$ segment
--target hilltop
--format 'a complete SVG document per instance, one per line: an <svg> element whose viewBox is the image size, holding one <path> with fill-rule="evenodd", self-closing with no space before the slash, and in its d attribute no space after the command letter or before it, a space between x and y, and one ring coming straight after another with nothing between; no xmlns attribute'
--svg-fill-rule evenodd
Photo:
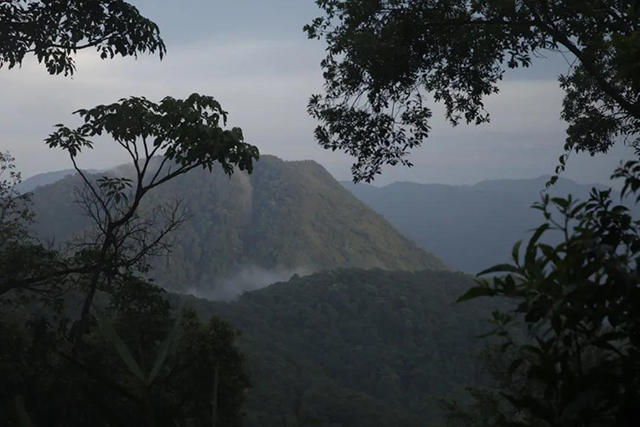
<svg viewBox="0 0 640 427"><path fill-rule="evenodd" d="M156 261L153 277L168 289L193 292L214 297L229 297L240 288L252 289L290 276L294 273L304 273L342 267L373 268L410 271L447 268L439 259L419 248L384 219L351 194L320 165L312 161L284 161L272 156L262 156L252 175L239 171L229 178L221 170L208 171L194 170L152 191L146 199L146 206L179 199L188 219L173 236L175 242L170 258ZM34 192L35 211L37 215L36 232L41 239L53 238L62 242L91 225L74 202L74 190L79 184L78 176L67 176L55 183L37 188ZM131 167L124 165L108 173L126 176ZM223 294L209 293L216 289L224 288Z"/></svg>

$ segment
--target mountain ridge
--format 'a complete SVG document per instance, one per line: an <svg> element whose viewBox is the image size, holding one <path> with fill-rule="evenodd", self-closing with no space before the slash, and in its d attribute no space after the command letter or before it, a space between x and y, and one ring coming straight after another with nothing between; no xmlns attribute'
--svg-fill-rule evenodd
<svg viewBox="0 0 640 427"><path fill-rule="evenodd" d="M182 199L184 209L189 218L174 236L176 240L169 264L156 262L153 277L170 290L207 289L215 287L215 282L228 281L248 267L264 271L281 270L291 272L324 270L338 267L379 268L398 270L446 269L445 265L433 255L427 253L401 234L382 217L352 195L319 164L312 161L284 161L273 156L263 156L255 166L253 173L237 172L228 178L220 169L212 171L195 170L174 179L151 191L141 207L142 211L152 205ZM78 177L68 176L56 183L39 188L33 193L37 222L34 229L41 239L55 237L57 241L63 241L90 225L73 204L73 189L79 182ZM116 168L118 175L126 175L129 165Z"/></svg>
<svg viewBox="0 0 640 427"><path fill-rule="evenodd" d="M583 200L587 199L593 185L602 190L608 188L602 184L584 185L562 178L547 190L545 185L549 177L544 175L536 178L521 180L512 179L483 181L473 185L424 184L409 182L397 182L380 187L364 184L354 184L348 181L340 182L350 191L374 210L382 215L399 230L425 250L441 258L450 268L474 274L496 264L508 262L513 244L530 236L530 231L545 221L541 214L530 207L534 202L538 202L544 192L552 196L565 197L569 194ZM614 200L620 197L614 192Z"/></svg>
<svg viewBox="0 0 640 427"><path fill-rule="evenodd" d="M21 183L16 186L16 190L22 193L31 192L37 188L52 184L61 180L70 175L74 175L77 173L75 169L67 169L63 170L53 171L36 174L24 179ZM94 169L90 169L86 172L93 174L100 172Z"/></svg>
<svg viewBox="0 0 640 427"><path fill-rule="evenodd" d="M346 187L354 186L370 187L376 189L384 189L396 186L409 185L419 187L426 186L454 188L478 188L491 187L496 184L509 183L517 184L528 183L542 183L540 190L545 190L545 185L552 176L548 174L545 174L530 178L502 178L482 180L472 184L458 184L432 183L425 183L403 180L395 181L379 186L369 183L361 183L355 184L349 180L340 180L339 182ZM595 187L601 189L609 188L607 185L595 182L582 184L571 179L561 177L558 180L558 185L567 184L583 187Z"/></svg>

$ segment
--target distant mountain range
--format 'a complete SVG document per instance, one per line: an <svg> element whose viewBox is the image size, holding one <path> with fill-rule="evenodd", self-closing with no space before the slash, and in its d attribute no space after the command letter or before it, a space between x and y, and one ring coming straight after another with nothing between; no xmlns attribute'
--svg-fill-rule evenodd
<svg viewBox="0 0 640 427"><path fill-rule="evenodd" d="M39 187L51 184L61 180L69 175L74 176L77 172L73 169L68 169L66 170L56 171L39 174L30 177L26 179L17 186L16 190L22 193L30 192ZM97 170L91 169L86 172L94 174L100 172Z"/></svg>
<svg viewBox="0 0 640 427"><path fill-rule="evenodd" d="M513 243L530 235L529 231L542 223L543 219L539 211L529 208L533 203L539 201L549 177L543 176L536 179L484 181L472 186L464 185L419 184L410 182L398 182L379 188L371 185L342 182L353 194L383 216L399 230L424 249L440 258L452 269L475 274L495 264L508 261ZM587 198L593 185L582 185L568 179L560 179L549 191L550 196L566 196L570 194L583 200ZM607 188L596 183L599 189Z"/></svg>
<svg viewBox="0 0 640 427"><path fill-rule="evenodd" d="M313 161L287 162L272 156L262 156L252 175L237 171L230 179L220 170L208 171L194 170L153 190L146 199L146 206L179 199L189 218L174 235L175 243L169 260L161 259L156 262L153 277L167 289L190 292L214 298L230 298L242 290L249 290L288 278L293 274L343 267L374 268L411 271L447 268L440 260L421 249L401 234L382 217L352 195L321 166ZM63 241L92 225L74 202L74 188L80 184L79 177L68 175L55 183L36 188L33 197L37 221L34 228L39 238ZM132 166L121 166L114 173L122 176L131 173Z"/></svg>
<svg viewBox="0 0 640 427"><path fill-rule="evenodd" d="M530 231L542 222L541 214L529 207L539 200L549 177L543 176L533 179L484 181L474 185L419 184L410 182L398 182L382 187L343 181L341 185L385 219L373 213L343 190L323 167L312 161L286 162L271 156L265 156L259 161L254 175L239 173L228 179L219 171L209 173L195 171L170 183L151 195L150 202L180 197L192 218L182 229L173 256L178 258L167 267L161 267L162 275L172 281L172 290L189 282L194 289L212 289L206 282L216 278L218 293L213 297L228 297L235 294L238 286L246 290L289 277L294 273L304 273L332 267L375 267L410 270L425 268L445 268L440 259L450 268L474 274L497 263L507 261L512 247L517 240L526 239ZM61 241L89 224L73 204L73 188L77 183L73 169L37 175L24 181L20 191L34 191L39 222L35 227L40 237L55 237ZM548 192L553 196L573 195L586 200L592 187L561 178ZM128 173L126 165L113 169L119 174ZM413 241L426 252L417 251ZM393 227L403 233L410 241L397 233ZM73 220L59 221L62 216ZM601 190L607 187L596 183Z"/></svg>

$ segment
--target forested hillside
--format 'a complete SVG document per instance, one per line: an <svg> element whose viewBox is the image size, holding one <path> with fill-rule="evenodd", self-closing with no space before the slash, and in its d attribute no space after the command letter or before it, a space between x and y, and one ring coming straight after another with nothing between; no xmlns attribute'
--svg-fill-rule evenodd
<svg viewBox="0 0 640 427"><path fill-rule="evenodd" d="M435 398L462 396L465 386L481 383L484 379L482 365L475 357L486 342L475 338L490 328L486 320L491 307L486 301L453 305L453 301L474 284L467 275L443 271L405 272L389 272L377 270L344 269L299 277L245 294L235 302L225 303L173 296L197 309L204 319L214 314L228 320L242 331L240 346L247 358L248 372L254 385L247 393L247 427L315 425L306 423L316 419L321 426L361 427L402 427L439 425L440 413Z"/></svg>
<svg viewBox="0 0 640 427"><path fill-rule="evenodd" d="M343 182L344 186L420 246L443 260L450 268L475 274L493 265L509 260L512 246L516 241L530 236L530 231L541 223L541 218L538 212L529 207L539 200L550 177L543 176L532 180L500 180L484 181L472 186L463 185L459 186L436 184L420 184L408 182L398 182L382 187L363 184L354 185L350 182ZM566 197L569 193L582 200L587 200L592 186L579 184L568 179L561 179L547 191L552 196ZM619 200L619 195L614 194L614 199Z"/></svg>
<svg viewBox="0 0 640 427"><path fill-rule="evenodd" d="M56 171L38 174L30 177L16 186L16 190L24 193L32 191L39 187L51 184L61 180L69 175L75 175L76 171L73 169L65 169L67 170ZM97 173L100 171L94 170L89 170L88 173Z"/></svg>
<svg viewBox="0 0 640 427"><path fill-rule="evenodd" d="M150 206L179 200L187 219L173 237L175 241L170 258L157 260L152 276L168 289L204 292L222 283L232 287L236 276L245 271L252 271L256 277L274 271L289 276L294 272L308 272L339 267L378 268L409 271L446 268L440 260L422 250L398 232L385 220L348 192L320 165L312 161L286 162L272 156L262 156L251 176L241 171L229 178L220 171L194 170L150 192L141 209L142 215L148 214ZM77 176L68 176L54 184L36 189L34 196L36 219L35 230L41 239L55 237L58 242L63 241L92 225L75 202L74 188L80 183ZM118 176L125 175L132 167L123 166L116 169Z"/></svg>

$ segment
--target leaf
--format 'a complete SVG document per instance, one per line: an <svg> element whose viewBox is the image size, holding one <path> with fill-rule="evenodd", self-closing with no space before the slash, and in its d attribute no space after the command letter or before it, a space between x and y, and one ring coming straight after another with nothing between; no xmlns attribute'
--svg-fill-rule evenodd
<svg viewBox="0 0 640 427"><path fill-rule="evenodd" d="M509 375L513 375L516 370L521 366L524 360L522 359L515 359L510 365L508 371Z"/></svg>
<svg viewBox="0 0 640 427"><path fill-rule="evenodd" d="M508 341L504 343L500 346L500 352L504 353L507 350L515 344L511 341Z"/></svg>
<svg viewBox="0 0 640 427"><path fill-rule="evenodd" d="M520 350L522 354L533 354L541 358L545 355L544 354L543 351L539 348L532 345L523 345Z"/></svg>
<svg viewBox="0 0 640 427"><path fill-rule="evenodd" d="M162 344L153 366L152 370L147 381L147 385L151 385L165 362L172 344L178 338L180 331L180 326L182 318L182 310L179 315L175 322L174 326L165 339Z"/></svg>
<svg viewBox="0 0 640 427"><path fill-rule="evenodd" d="M551 201L558 206L566 210L569 205L569 200L563 198L557 197L553 198L552 197Z"/></svg>
<svg viewBox="0 0 640 427"><path fill-rule="evenodd" d="M59 355L69 361L89 375L92 378L100 382L104 385L108 387L112 390L120 394L124 397L128 398L134 401L139 404L144 404L138 396L134 394L126 388L109 378L100 374L100 373L94 371L69 355L61 352L57 352Z"/></svg>
<svg viewBox="0 0 640 427"><path fill-rule="evenodd" d="M549 224L544 224L538 227L529 241L527 246L525 258L525 263L528 265L533 265L535 262L535 256L537 247L537 243L540 238L543 234L545 232L550 228Z"/></svg>
<svg viewBox="0 0 640 427"><path fill-rule="evenodd" d="M587 204L586 202L582 202L573 207L573 208L570 213L570 217L574 217L581 211L585 208Z"/></svg>
<svg viewBox="0 0 640 427"><path fill-rule="evenodd" d="M21 395L19 395L14 398L14 402L19 424L20 427L32 427L33 425L31 418L28 413L25 407L24 397Z"/></svg>
<svg viewBox="0 0 640 427"><path fill-rule="evenodd" d="M522 242L522 240L518 240L514 245L512 249L512 257L513 261L517 264L519 263L519 252Z"/></svg>
<svg viewBox="0 0 640 427"><path fill-rule="evenodd" d="M476 336L476 338L481 339L487 338L491 336L497 335L500 330L500 328L495 328L497 329L493 329L487 332Z"/></svg>
<svg viewBox="0 0 640 427"><path fill-rule="evenodd" d="M499 264L484 270L477 274L477 277L488 274L495 273L519 273L520 269L515 266L508 264Z"/></svg>
<svg viewBox="0 0 640 427"><path fill-rule="evenodd" d="M560 259L556 252L555 248L549 245L545 244L539 244L538 247L545 256L550 260L555 263L559 261Z"/></svg>
<svg viewBox="0 0 640 427"><path fill-rule="evenodd" d="M456 300L456 304L462 302L480 297L490 296L491 297L496 295L498 293L494 289L487 287L481 286L477 286L479 287L474 287L470 289L464 294Z"/></svg>
<svg viewBox="0 0 640 427"><path fill-rule="evenodd" d="M539 417L545 420L553 420L553 414L551 410L541 402L530 396L526 396L520 397L512 396L505 393L500 394L507 399L514 407L520 410L525 410L533 412Z"/></svg>
<svg viewBox="0 0 640 427"><path fill-rule="evenodd" d="M146 383L145 375L133 356L127 345L117 333L113 326L102 312L98 308L94 306L94 311L99 325L107 337L114 345L120 357L129 369L130 372L139 379L142 383Z"/></svg>

